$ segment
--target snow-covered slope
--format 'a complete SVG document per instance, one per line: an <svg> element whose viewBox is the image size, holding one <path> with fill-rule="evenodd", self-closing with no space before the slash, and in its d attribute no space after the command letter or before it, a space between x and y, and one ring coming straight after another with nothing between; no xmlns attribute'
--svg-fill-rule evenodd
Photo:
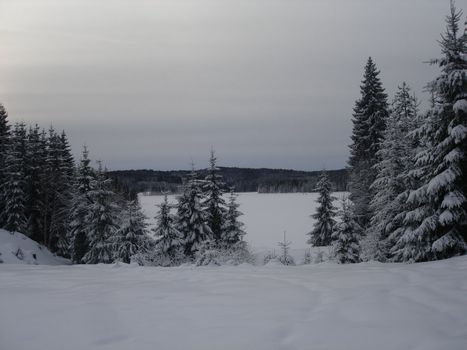
<svg viewBox="0 0 467 350"><path fill-rule="evenodd" d="M126 350L130 349L147 350L251 350L353 350L466 350L467 339L467 256L442 261L407 265L366 263L351 265L322 264L292 267L270 265L264 266L155 268L124 265L50 266L0 265L0 349L11 350L35 349L58 350Z"/></svg>
<svg viewBox="0 0 467 350"><path fill-rule="evenodd" d="M20 233L11 233L0 228L0 262L6 264L24 264L47 265L60 265L69 263L68 260L54 255L45 247L32 240L26 236Z"/></svg>

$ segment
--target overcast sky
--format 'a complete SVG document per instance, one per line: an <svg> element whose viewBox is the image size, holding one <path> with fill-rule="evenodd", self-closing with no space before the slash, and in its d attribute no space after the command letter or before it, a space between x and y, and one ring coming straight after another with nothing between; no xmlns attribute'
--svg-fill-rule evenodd
<svg viewBox="0 0 467 350"><path fill-rule="evenodd" d="M66 130L77 157L83 144L87 144L94 159L101 158L110 169L148 168L157 169L188 169L192 157L199 167L206 167L211 145L216 148L220 165L227 166L286 168L303 169L340 168L345 166L350 142L352 108L358 96L365 61L371 55L379 68L384 85L391 96L401 81L406 80L420 97L425 98L422 88L438 71L422 62L439 55L437 40L444 29L444 17L449 11L449 0L83 0L0 0L0 100L8 110L12 121L21 120Z"/></svg>

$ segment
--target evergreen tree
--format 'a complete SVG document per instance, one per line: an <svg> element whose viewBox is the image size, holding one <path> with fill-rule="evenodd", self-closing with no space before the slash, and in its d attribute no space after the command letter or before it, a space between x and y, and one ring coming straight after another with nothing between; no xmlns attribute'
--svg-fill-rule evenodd
<svg viewBox="0 0 467 350"><path fill-rule="evenodd" d="M201 182L197 179L197 175L194 169L193 169L187 182L186 181L182 195L178 197L176 224L176 228L181 232L183 239L183 243L185 255L192 258L200 245L209 240L213 239L212 232L207 224L207 214L203 209L202 202L203 196L202 198Z"/></svg>
<svg viewBox="0 0 467 350"><path fill-rule="evenodd" d="M149 238L147 234L147 229L146 218L142 212L138 201L128 202L122 213L122 218L117 231L115 235L111 241L113 245L114 259L126 263L130 263L137 254L147 254L149 247Z"/></svg>
<svg viewBox="0 0 467 350"><path fill-rule="evenodd" d="M361 87L361 98L357 100L354 109L353 120L352 144L350 147L350 154L349 164L351 168L350 185L350 199L355 203L355 212L356 218L362 227L366 227L371 217L371 212L369 206L372 196L372 192L370 188L376 177L376 173L374 166L378 161L377 153L380 148L380 144L382 139L388 114L387 97L379 77L379 72L370 56L367 62Z"/></svg>
<svg viewBox="0 0 467 350"><path fill-rule="evenodd" d="M344 264L349 263L356 263L360 261L360 254L359 239L361 235L361 228L358 223L354 219L354 215L352 205L350 201L344 199L342 202L342 208L340 212L340 221L333 235L333 243L332 250L334 257L338 263Z"/></svg>
<svg viewBox="0 0 467 350"><path fill-rule="evenodd" d="M45 243L50 250L64 256L69 256L69 243L67 240L67 234L70 204L72 195L73 171L73 162L70 163L71 155L65 135L59 136L52 127L49 129L46 166L46 174L47 194L45 198L45 226L44 224L46 238Z"/></svg>
<svg viewBox="0 0 467 350"><path fill-rule="evenodd" d="M33 128L30 126L27 138L26 161L25 176L26 188L25 192L26 198L26 215L28 220L27 227L27 234L35 241L42 241L43 225L42 221L43 217L42 213L44 204L43 200L45 195L44 176L45 178L44 165L46 162L46 144L43 139L39 126L36 124Z"/></svg>
<svg viewBox="0 0 467 350"><path fill-rule="evenodd" d="M7 182L7 176L6 172L7 162L7 155L10 148L10 126L8 123L8 116L7 112L2 104L0 102L0 227L4 227L6 223L6 216L4 215L6 199L5 187Z"/></svg>
<svg viewBox="0 0 467 350"><path fill-rule="evenodd" d="M112 263L114 256L113 246L111 242L118 228L120 209L116 203L115 193L110 190L111 180L106 177L104 171L100 162L96 176L91 185L91 189L88 193L90 201L90 206L86 216L86 231L90 240L89 249L83 258L84 262L89 264L104 263Z"/></svg>
<svg viewBox="0 0 467 350"><path fill-rule="evenodd" d="M156 254L160 255L159 260L165 265L169 266L175 264L179 257L180 252L180 248L183 242L181 233L180 233L175 226L175 217L170 213L171 209L171 206L168 202L167 194L165 194L163 202L159 206L159 210L157 216L155 217L156 221L156 226L153 230L156 240Z"/></svg>
<svg viewBox="0 0 467 350"><path fill-rule="evenodd" d="M399 226L396 217L404 203L404 194L409 185L407 178L407 173L412 166L411 159L414 155L416 145L412 141L410 133L416 128L418 114L417 110L418 104L417 99L412 95L409 86L404 82L398 89L395 95L381 147L377 154L380 160L375 166L377 173L376 179L371 186L374 196L370 204L370 209L373 214L366 235L362 241L362 254L363 260L377 260L383 262L389 257L389 245L388 238Z"/></svg>
<svg viewBox="0 0 467 350"><path fill-rule="evenodd" d="M222 196L224 192L225 183L223 181L222 176L218 174L219 170L216 165L217 158L216 160L214 149L211 150L210 165L208 170L208 174L205 179L204 192L206 198L204 204L207 215L206 222L212 233L213 238L217 242L222 241L224 224L226 211L226 203Z"/></svg>
<svg viewBox="0 0 467 350"><path fill-rule="evenodd" d="M231 188L229 200L227 207L227 211L225 215L225 219L222 237L222 241L228 245L232 245L237 243L243 241L243 237L247 233L243 230L244 224L237 219L243 214L238 210L239 205L236 201L237 196L234 191L234 188Z"/></svg>
<svg viewBox="0 0 467 350"><path fill-rule="evenodd" d="M291 241L287 241L286 236L286 232L284 232L284 237L282 242L278 242L281 252L280 256L278 258L280 262L284 265L295 265L295 263L293 258L289 253L290 249L290 245L293 243Z"/></svg>
<svg viewBox="0 0 467 350"><path fill-rule="evenodd" d="M407 201L411 209L405 214L404 225L397 241L392 250L393 260L415 262L446 258L465 253L466 249L467 215L467 85L467 34L459 29L459 22L462 16L451 1L451 10L446 20L447 24L446 31L441 40L442 58L431 61L440 67L441 73L429 86L434 97L434 105L419 132L424 138L425 149L418 153L415 158L415 168L412 174L418 181L419 185L415 190L411 191Z"/></svg>
<svg viewBox="0 0 467 350"><path fill-rule="evenodd" d="M6 181L3 188L4 199L5 201L3 214L4 228L9 231L26 232L27 228L26 205L26 197L25 193L26 189L25 177L26 171L25 167L26 161L27 144L26 139L26 127L24 123L16 123L13 130L10 146L7 151L5 171L6 177Z"/></svg>
<svg viewBox="0 0 467 350"><path fill-rule="evenodd" d="M57 213L56 219L60 228L59 235L57 242L57 253L62 256L71 257L71 243L68 229L71 217L71 206L73 198L73 185L76 180L75 168L74 161L66 134L63 130L60 136L59 135L58 144L60 157L60 176L59 197L60 201Z"/></svg>
<svg viewBox="0 0 467 350"><path fill-rule="evenodd" d="M84 146L80 163L77 169L77 174L74 186L73 197L71 207L69 227L69 232L71 248L72 261L75 263L82 263L84 256L88 250L89 242L87 228L87 218L90 214L91 206L91 200L90 193L92 189L92 185L95 184L95 173L90 164L89 154L88 149Z"/></svg>
<svg viewBox="0 0 467 350"><path fill-rule="evenodd" d="M327 173L323 171L317 183L317 190L319 193L319 198L316 200L319 205L316 213L311 216L316 220L314 228L308 235L310 236L308 243L314 246L327 246L331 244L333 231L336 223L334 218L336 209L332 203L335 198L331 194L331 184Z"/></svg>

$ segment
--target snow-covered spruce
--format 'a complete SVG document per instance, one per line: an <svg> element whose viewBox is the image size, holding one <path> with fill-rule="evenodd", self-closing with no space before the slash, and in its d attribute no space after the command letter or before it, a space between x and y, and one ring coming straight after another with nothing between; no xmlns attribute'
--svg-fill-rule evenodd
<svg viewBox="0 0 467 350"><path fill-rule="evenodd" d="M146 219L137 200L136 201L126 202L122 211L118 228L113 236L109 240L112 246L113 256L113 260L128 263L134 261L140 264L144 264L145 257L149 252L151 246L150 237L148 236Z"/></svg>
<svg viewBox="0 0 467 350"><path fill-rule="evenodd" d="M225 184L221 175L218 174L219 170L216 165L217 159L214 151L212 148L210 157L208 173L203 184L203 193L205 198L203 203L206 213L206 222L212 234L213 239L217 242L221 242L224 240L223 233L226 211L226 204L223 198Z"/></svg>
<svg viewBox="0 0 467 350"><path fill-rule="evenodd" d="M4 173L6 177L2 191L2 197L4 201L2 216L4 224L4 228L9 231L26 232L27 227L26 206L26 184L25 180L26 150L26 125L23 123L16 123L13 129L9 146L6 155Z"/></svg>
<svg viewBox="0 0 467 350"><path fill-rule="evenodd" d="M25 232L31 239L39 242L43 237L43 213L45 194L47 190L45 180L45 173L44 164L46 164L46 158L47 154L46 149L47 141L45 132L41 131L38 125L33 126L35 127L30 127L28 132L27 139L26 161L25 174L26 188L25 186L26 206L27 228Z"/></svg>
<svg viewBox="0 0 467 350"><path fill-rule="evenodd" d="M316 213L311 216L317 221L315 221L313 230L308 235L310 236L307 242L313 246L327 246L331 244L333 231L336 223L334 218L336 214L335 213L336 208L333 206L333 202L336 198L331 195L331 183L327 174L325 171L323 171L317 184L317 191L319 195L317 202L319 205L316 210Z"/></svg>
<svg viewBox="0 0 467 350"><path fill-rule="evenodd" d="M429 86L434 97L434 105L419 132L426 147L416 155L414 169L411 173L419 185L409 194L407 202L410 208L405 214L404 222L397 241L391 251L395 261L414 262L441 259L465 253L467 234L467 111L461 107L465 105L462 101L467 100L467 33L458 27L462 16L451 2L451 10L446 19L447 24L446 31L441 40L442 58L431 61L440 67L441 73Z"/></svg>
<svg viewBox="0 0 467 350"><path fill-rule="evenodd" d="M412 94L408 85L404 82L399 86L392 103L391 112L388 119L384 137L377 155L380 160L375 166L377 173L376 179L370 187L374 194L370 204L370 209L373 214L366 232L366 236L361 241L363 260L375 260L383 262L388 259L390 246L388 238L401 225L396 218L406 199L404 194L410 184L407 175L411 167L411 162L415 152L416 144L409 134L417 128L418 114L417 108L418 104L417 99Z"/></svg>
<svg viewBox="0 0 467 350"><path fill-rule="evenodd" d="M60 135L50 128L48 142L46 164L46 188L45 207L46 213L45 228L48 235L46 243L50 250L62 256L70 257L70 245L67 234L72 197L72 186L74 179L74 163L66 136L64 132Z"/></svg>
<svg viewBox="0 0 467 350"><path fill-rule="evenodd" d="M164 201L159 206L159 210L155 218L156 220L156 226L153 230L156 240L154 255L153 260L156 265L163 266L171 266L179 264L183 259L183 252L181 251L183 247L183 238L179 230L175 226L175 217L170 213L171 209L171 206L168 202L167 194L164 195Z"/></svg>
<svg viewBox="0 0 467 350"><path fill-rule="evenodd" d="M84 256L88 250L89 242L87 222L87 217L89 217L91 208L91 200L90 194L96 175L92 167L91 169L88 149L84 147L82 152L82 156L76 173L76 179L74 185L73 198L71 204L71 209L68 228L72 261L75 263L82 263Z"/></svg>
<svg viewBox="0 0 467 350"><path fill-rule="evenodd" d="M233 186L231 189L226 211L225 216L224 225L222 233L222 242L228 245L232 245L243 240L244 235L247 233L243 230L244 224L237 219L244 214L238 210L239 206L236 200L238 195L234 191Z"/></svg>
<svg viewBox="0 0 467 350"><path fill-rule="evenodd" d="M213 240L212 232L207 223L207 214L204 209L202 203L203 198L202 193L202 188L203 182L197 179L197 172L193 169L187 181L185 181L183 192L178 198L176 220L176 228L182 235L183 248L185 256L192 258L200 245L209 240Z"/></svg>
<svg viewBox="0 0 467 350"><path fill-rule="evenodd" d="M86 217L86 231L90 240L89 249L83 258L83 262L92 264L101 263L112 263L114 258L113 249L110 239L118 229L119 219L119 208L116 203L115 198L115 193L110 190L110 179L106 178L100 162L97 172L96 179L91 182L91 189L88 194L90 199L90 205Z"/></svg>
<svg viewBox="0 0 467 350"><path fill-rule="evenodd" d="M4 227L6 222L6 216L4 215L6 199L6 188L7 178L6 169L8 149L10 148L10 126L8 122L8 115L6 110L0 102L0 227Z"/></svg>
<svg viewBox="0 0 467 350"><path fill-rule="evenodd" d="M360 261L360 253L359 238L360 240L362 230L358 223L354 220L354 216L352 204L348 199L342 199L342 208L339 213L340 221L333 235L333 240L332 253L334 258L337 262L342 264L351 263L356 263Z"/></svg>
<svg viewBox="0 0 467 350"><path fill-rule="evenodd" d="M284 232L283 241L278 243L280 249L280 253L278 257L279 262L283 264L284 265L295 265L295 262L293 258L290 254L290 246L292 242L287 240L286 236L286 232Z"/></svg>
<svg viewBox="0 0 467 350"><path fill-rule="evenodd" d="M352 143L350 147L350 154L349 164L351 168L350 179L350 198L355 205L355 212L356 218L360 225L366 227L371 217L371 212L369 207L372 196L372 192L370 188L376 177L376 173L374 166L378 161L377 153L380 148L380 143L382 139L388 113L387 96L380 80L378 71L371 57L370 57L367 62L361 87L361 98L355 102L353 117Z"/></svg>

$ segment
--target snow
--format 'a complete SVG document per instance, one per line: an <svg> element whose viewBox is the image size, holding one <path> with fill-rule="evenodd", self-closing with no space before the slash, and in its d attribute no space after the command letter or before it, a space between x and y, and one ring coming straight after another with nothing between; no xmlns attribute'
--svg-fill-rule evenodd
<svg viewBox="0 0 467 350"><path fill-rule="evenodd" d="M413 264L393 264L365 263L348 265L324 264L289 267L271 263L266 266L183 267L173 268L140 267L126 264L65 266L0 265L0 348L7 350L40 349L53 350L104 349L119 350L138 349L249 350L318 349L399 350L464 350L467 343L467 256L436 262Z"/></svg>
<svg viewBox="0 0 467 350"><path fill-rule="evenodd" d="M0 228L0 261L5 264L23 264L46 265L60 265L69 263L69 261L63 258L53 255L47 248L24 235L20 233L11 233Z"/></svg>
<svg viewBox="0 0 467 350"><path fill-rule="evenodd" d="M310 247L306 242L308 238L307 233L313 229L314 219L309 216L315 212L317 205L318 193L239 193L237 200L240 205L239 209L244 215L238 219L245 223L246 234L245 239L259 256L263 256L267 252L275 249L278 253L278 242L283 240L283 232L286 231L288 241L292 241L291 254L297 263L302 262L305 250ZM140 195L140 200L143 211L149 218L149 223L153 226L155 222L154 217L159 209L155 206L164 200L164 196L148 196ZM338 199L334 204L340 208L340 199L347 194L343 192L332 193ZM172 195L167 197L171 204L176 204L176 196Z"/></svg>
<svg viewBox="0 0 467 350"><path fill-rule="evenodd" d="M461 99L457 101L456 101L454 105L453 106L454 111L457 113L461 112L467 113L467 100L465 99Z"/></svg>

